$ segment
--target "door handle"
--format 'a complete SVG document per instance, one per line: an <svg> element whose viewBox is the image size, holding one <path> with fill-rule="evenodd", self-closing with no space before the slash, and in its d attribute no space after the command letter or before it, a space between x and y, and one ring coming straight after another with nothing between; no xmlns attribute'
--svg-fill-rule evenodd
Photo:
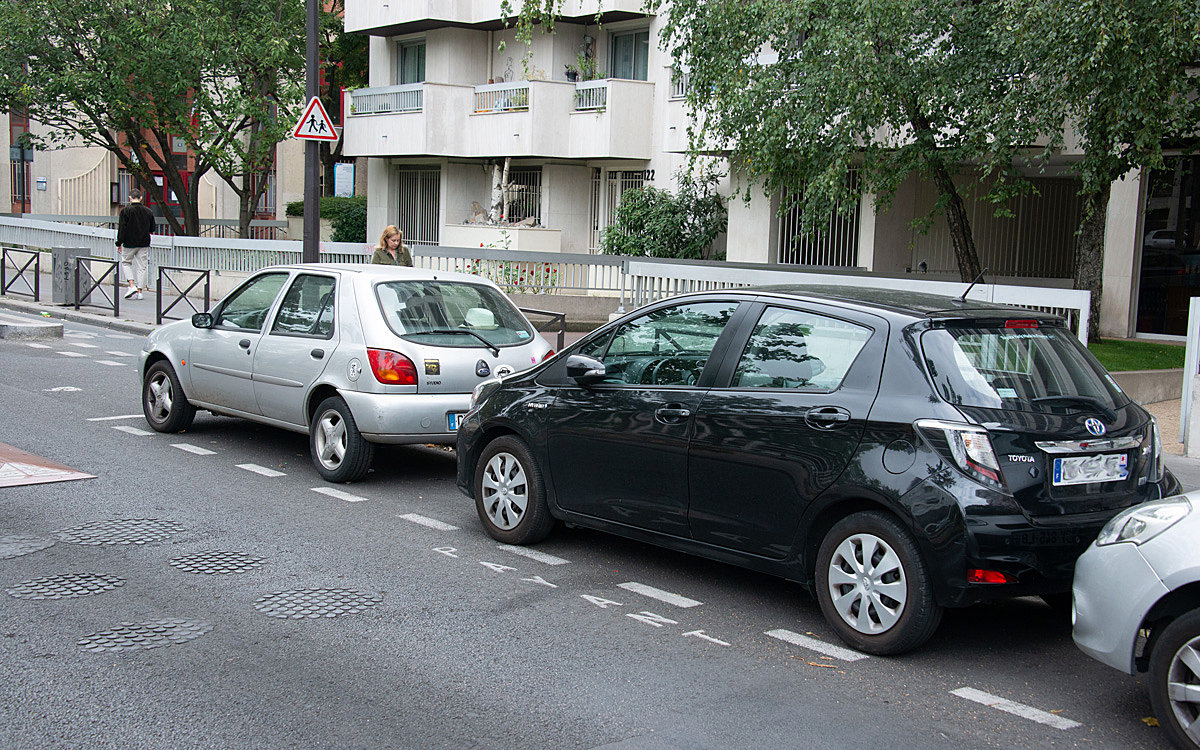
<svg viewBox="0 0 1200 750"><path fill-rule="evenodd" d="M678 405L669 405L659 408L654 412L657 419L662 422L668 423L687 418L691 416L691 410Z"/></svg>
<svg viewBox="0 0 1200 750"><path fill-rule="evenodd" d="M243 339L238 342L239 347L244 349L249 350L251 343L251 339Z"/></svg>
<svg viewBox="0 0 1200 750"><path fill-rule="evenodd" d="M841 426L850 421L850 414L848 410L837 406L826 406L811 408L805 416L806 422L815 429L828 430Z"/></svg>
<svg viewBox="0 0 1200 750"><path fill-rule="evenodd" d="M310 351L310 355L315 359L322 359L325 353L321 348L315 348Z"/></svg>

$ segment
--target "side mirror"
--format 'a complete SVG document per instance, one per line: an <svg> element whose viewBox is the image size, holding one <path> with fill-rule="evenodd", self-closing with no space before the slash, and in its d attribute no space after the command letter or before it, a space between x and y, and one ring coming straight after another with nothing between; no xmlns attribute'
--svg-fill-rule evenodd
<svg viewBox="0 0 1200 750"><path fill-rule="evenodd" d="M214 325L214 319L212 314L208 312L194 313L191 319L192 327L203 329L211 329Z"/></svg>
<svg viewBox="0 0 1200 750"><path fill-rule="evenodd" d="M600 360L584 355L574 354L567 357L566 368L567 377L573 379L581 385L586 385L603 380L606 376L606 367Z"/></svg>

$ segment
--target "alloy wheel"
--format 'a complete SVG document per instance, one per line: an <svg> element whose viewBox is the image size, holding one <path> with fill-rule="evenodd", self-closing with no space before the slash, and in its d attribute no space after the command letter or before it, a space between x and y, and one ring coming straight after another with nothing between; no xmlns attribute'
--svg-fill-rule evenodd
<svg viewBox="0 0 1200 750"><path fill-rule="evenodd" d="M323 413L318 421L315 435L316 453L321 464L328 470L335 470L342 464L347 448L346 424L336 409L330 409Z"/></svg>
<svg viewBox="0 0 1200 750"><path fill-rule="evenodd" d="M483 505L490 521L503 531L515 528L524 517L528 504L528 483L524 468L516 457L506 452L500 452L491 457L484 469L482 483Z"/></svg>

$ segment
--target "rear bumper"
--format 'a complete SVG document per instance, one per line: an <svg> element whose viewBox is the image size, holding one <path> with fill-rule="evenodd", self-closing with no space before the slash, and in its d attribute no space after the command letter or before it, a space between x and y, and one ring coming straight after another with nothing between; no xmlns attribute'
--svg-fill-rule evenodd
<svg viewBox="0 0 1200 750"><path fill-rule="evenodd" d="M419 443L454 444L457 435L448 428L448 415L466 413L469 404L470 394L380 394L349 391L342 391L341 395L349 406L359 430L368 441L378 443L404 444Z"/></svg>

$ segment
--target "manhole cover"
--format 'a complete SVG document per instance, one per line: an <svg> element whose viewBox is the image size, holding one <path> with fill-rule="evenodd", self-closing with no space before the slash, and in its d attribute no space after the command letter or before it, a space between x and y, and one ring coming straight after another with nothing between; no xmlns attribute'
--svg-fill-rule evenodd
<svg viewBox="0 0 1200 750"><path fill-rule="evenodd" d="M85 545L118 545L143 544L162 540L172 534L182 532L184 528L176 522L167 520L139 519L117 519L113 520L92 522L55 532L61 540L70 543Z"/></svg>
<svg viewBox="0 0 1200 750"><path fill-rule="evenodd" d="M0 536L0 559L8 559L21 556L45 549L54 545L55 540L39 537L16 535Z"/></svg>
<svg viewBox="0 0 1200 750"><path fill-rule="evenodd" d="M199 637L212 630L212 625L206 622L177 619L166 619L141 623L121 623L116 627L86 636L78 641L78 645L89 651L100 652L147 649L184 643Z"/></svg>
<svg viewBox="0 0 1200 750"><path fill-rule="evenodd" d="M384 597L345 589L313 589L276 592L263 597L254 603L254 607L265 614L278 618L293 619L328 617L359 613L381 602Z"/></svg>
<svg viewBox="0 0 1200 750"><path fill-rule="evenodd" d="M125 580L114 575L91 573L75 573L45 577L24 581L11 588L7 589L7 593L17 598L41 600L48 599L64 599L88 596L105 592L123 585Z"/></svg>
<svg viewBox="0 0 1200 750"><path fill-rule="evenodd" d="M238 552L216 551L206 551L184 556L170 560L171 565L186 572L201 574L230 574L243 572L259 567L264 563L264 559Z"/></svg>

